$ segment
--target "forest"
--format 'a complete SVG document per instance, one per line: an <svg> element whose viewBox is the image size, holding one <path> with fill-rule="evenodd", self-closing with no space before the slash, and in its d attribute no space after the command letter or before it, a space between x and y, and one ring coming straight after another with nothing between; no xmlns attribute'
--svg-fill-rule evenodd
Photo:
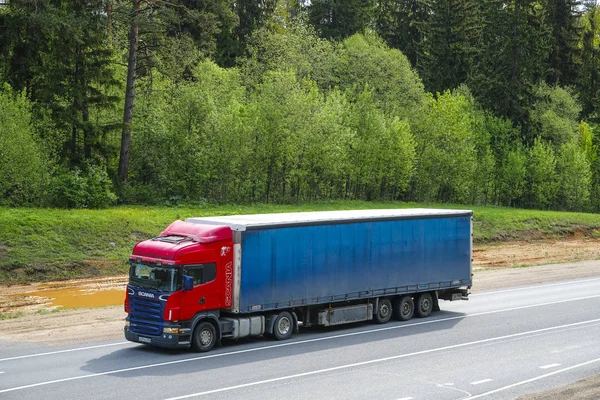
<svg viewBox="0 0 600 400"><path fill-rule="evenodd" d="M138 205L288 203L334 200L400 201L490 205L575 211L600 211L600 8L596 1L564 0L93 0L0 0L0 205L69 208L102 208L117 204Z"/></svg>

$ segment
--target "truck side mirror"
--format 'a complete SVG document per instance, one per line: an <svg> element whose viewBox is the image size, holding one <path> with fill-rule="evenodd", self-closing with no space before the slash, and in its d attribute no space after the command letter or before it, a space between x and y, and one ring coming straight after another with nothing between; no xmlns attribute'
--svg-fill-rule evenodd
<svg viewBox="0 0 600 400"><path fill-rule="evenodd" d="M184 292L190 290L192 290L194 286L193 279L193 277L187 275L183 275L183 290Z"/></svg>

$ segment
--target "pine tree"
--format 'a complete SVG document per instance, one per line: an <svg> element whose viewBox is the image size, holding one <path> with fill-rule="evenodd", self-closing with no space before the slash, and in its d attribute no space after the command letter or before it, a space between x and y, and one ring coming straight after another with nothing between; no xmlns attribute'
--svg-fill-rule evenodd
<svg viewBox="0 0 600 400"><path fill-rule="evenodd" d="M305 6L308 11L309 21L324 38L337 39L343 39L363 30L370 26L374 17L375 9L375 0L311 0L310 2L304 1Z"/></svg>
<svg viewBox="0 0 600 400"><path fill-rule="evenodd" d="M579 43L581 35L581 27L580 23L581 13L579 10L581 7L581 1L577 0L547 0L546 6L549 25L551 26L552 32L552 50L549 59L549 66L548 75L546 79L549 84L573 85L577 80L581 64L581 52L579 48Z"/></svg>
<svg viewBox="0 0 600 400"><path fill-rule="evenodd" d="M421 64L425 34L428 30L428 26L430 17L431 0L380 0L377 5L375 28L379 35L387 42L388 46L399 50L406 55L413 67L416 67Z"/></svg>
<svg viewBox="0 0 600 400"><path fill-rule="evenodd" d="M431 18L429 30L426 34L425 56L424 65L421 69L426 88L433 93L455 88L466 81L470 75L474 60L478 52L481 39L481 19L479 7L479 0L439 0L432 3Z"/></svg>
<svg viewBox="0 0 600 400"><path fill-rule="evenodd" d="M545 76L544 62L550 53L551 32L546 22L545 11L536 0L514 0L507 2L500 0L486 0L481 3L484 18L482 51L476 59L474 71L469 81L469 85L480 103L498 116L509 118L516 125L525 125L528 119L528 111L532 98L534 85ZM527 142L532 143L534 138L524 138Z"/></svg>

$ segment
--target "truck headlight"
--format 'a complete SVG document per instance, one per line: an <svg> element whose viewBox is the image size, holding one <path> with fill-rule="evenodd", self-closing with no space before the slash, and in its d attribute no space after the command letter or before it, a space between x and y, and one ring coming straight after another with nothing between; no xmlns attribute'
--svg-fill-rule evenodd
<svg viewBox="0 0 600 400"><path fill-rule="evenodd" d="M163 327L163 334L178 334L179 332L179 328L169 328L165 327L164 329Z"/></svg>

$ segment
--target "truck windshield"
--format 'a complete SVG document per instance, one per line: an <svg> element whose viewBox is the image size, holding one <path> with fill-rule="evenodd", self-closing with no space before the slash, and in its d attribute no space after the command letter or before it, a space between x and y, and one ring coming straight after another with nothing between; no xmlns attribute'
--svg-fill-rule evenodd
<svg viewBox="0 0 600 400"><path fill-rule="evenodd" d="M145 289L151 289L163 292L173 292L176 290L177 276L177 271L174 267L157 266L153 264L147 264L136 262L131 262L130 264L129 285Z"/></svg>

